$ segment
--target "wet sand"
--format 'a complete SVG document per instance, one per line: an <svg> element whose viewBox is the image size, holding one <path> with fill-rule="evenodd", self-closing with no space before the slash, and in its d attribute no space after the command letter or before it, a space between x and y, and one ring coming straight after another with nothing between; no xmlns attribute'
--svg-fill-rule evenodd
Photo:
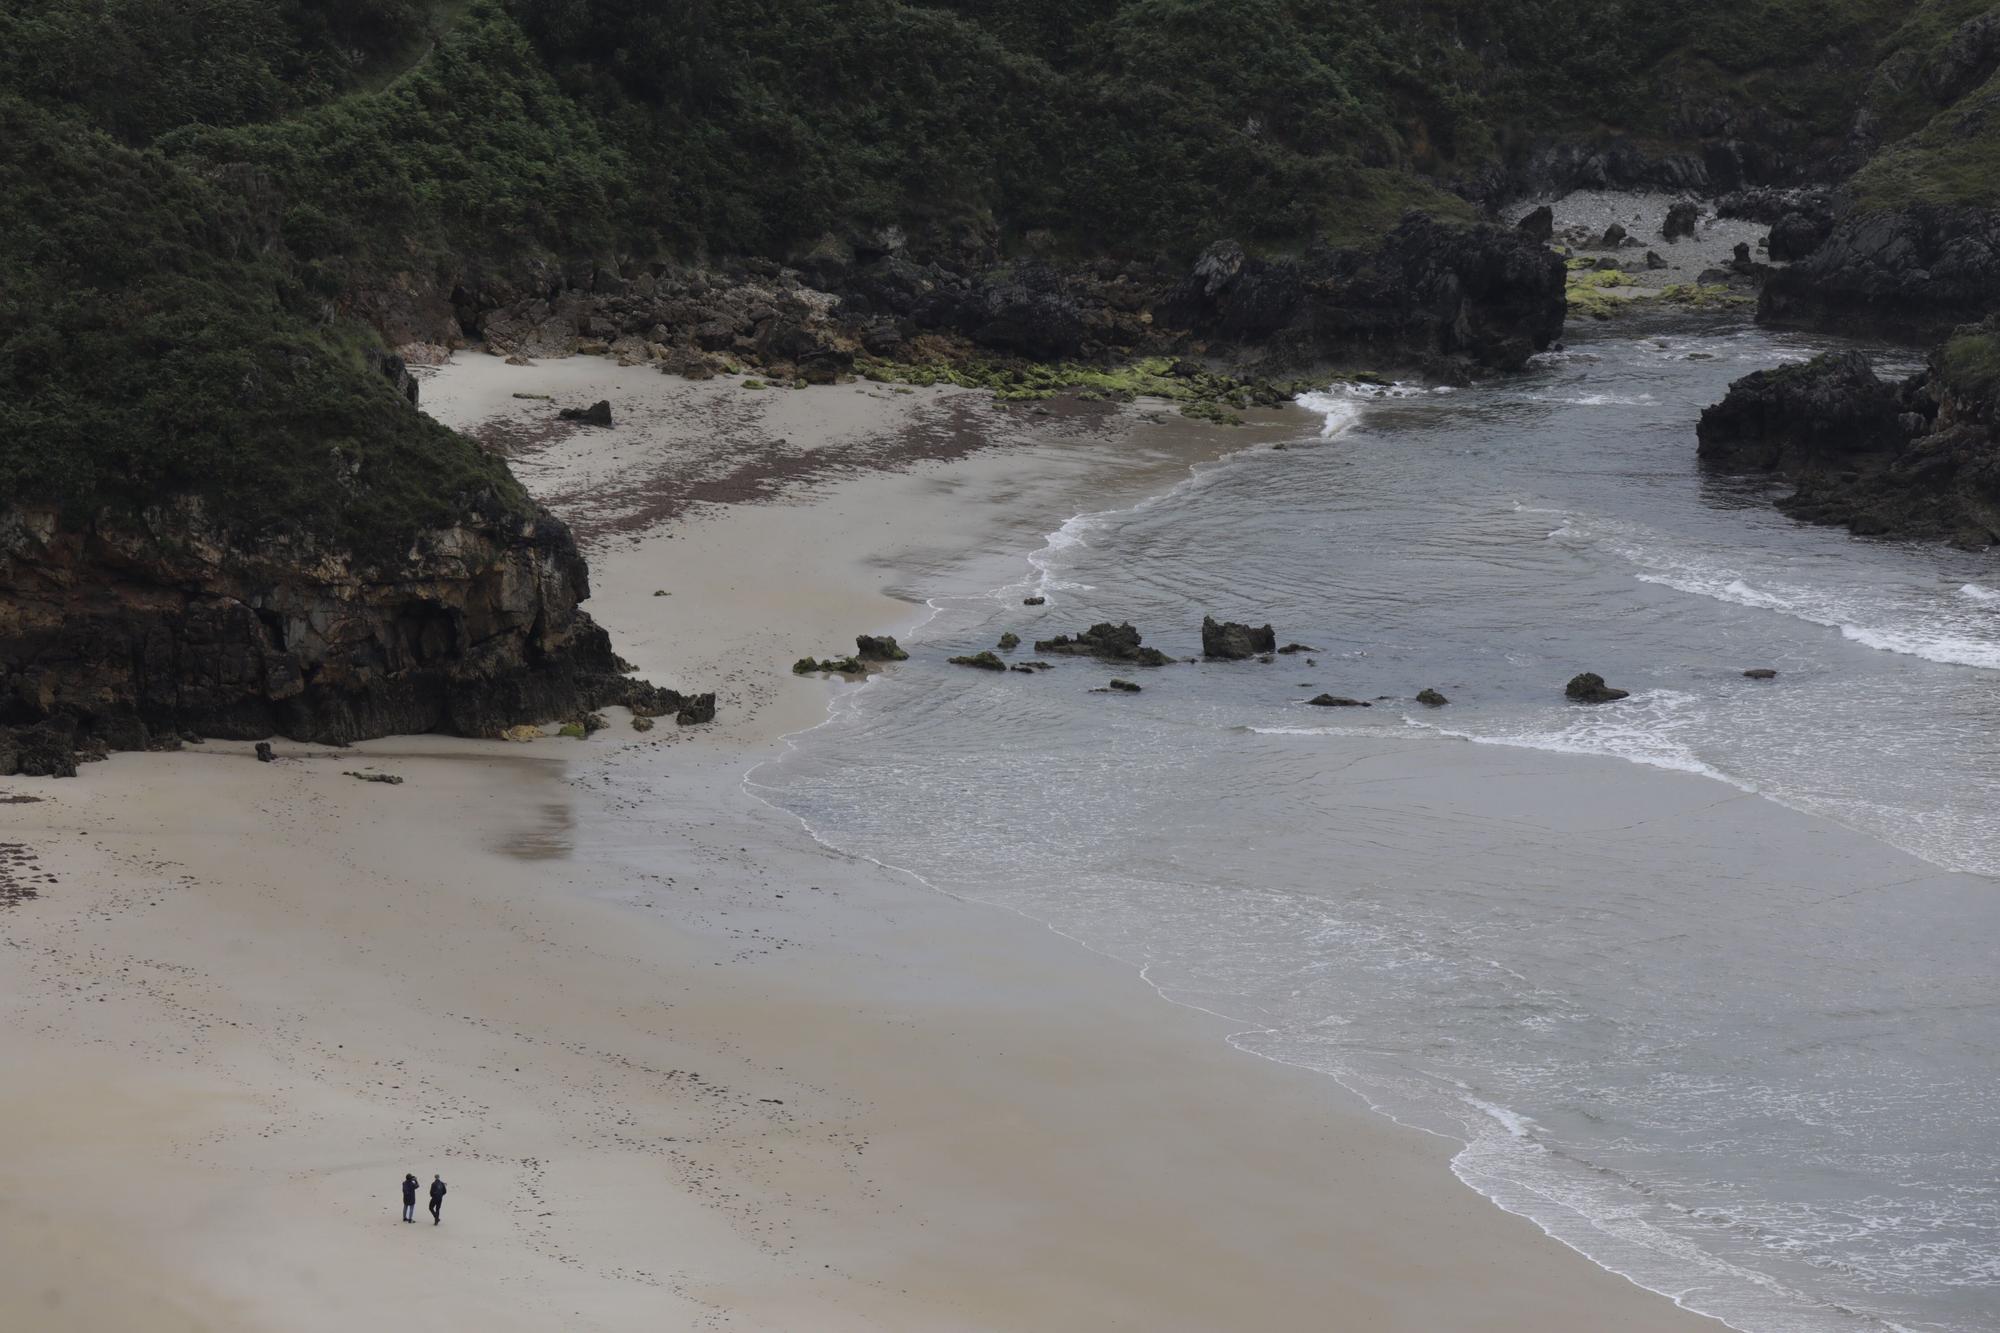
<svg viewBox="0 0 2000 1333"><path fill-rule="evenodd" d="M12 1326L52 1329L604 1329L1676 1329L1704 1322L1596 1267L1456 1182L1447 1143L1376 1119L1330 1081L1233 1050L1223 1020L1162 1002L1133 972L1023 919L952 899L826 849L741 787L742 774L851 685L790 676L790 661L921 621L924 570L968 558L1012 559L1072 513L1162 489L1195 460L1305 426L1278 414L1238 431L1148 419L1144 409L1045 416L951 392L852 387L764 393L580 360L520 368L473 356L424 384L426 406L453 424L508 435L524 480L573 519L591 545L595 613L640 670L662 683L722 691L714 727L634 734L622 714L589 742L394 738L338 751L278 742L279 763L259 766L242 743L111 759L70 782L6 780L0 838L33 854L38 897L1 907L0 1304ZM451 1183L442 1227L402 1225L396 1185L405 1170ZM1550 762L1608 801L1647 798L1654 774ZM1454 746L1406 746L1386 758L1411 783L1445 776ZM622 424L606 432L555 428L552 408L609 397ZM362 767L399 774L400 787L354 781Z"/></svg>

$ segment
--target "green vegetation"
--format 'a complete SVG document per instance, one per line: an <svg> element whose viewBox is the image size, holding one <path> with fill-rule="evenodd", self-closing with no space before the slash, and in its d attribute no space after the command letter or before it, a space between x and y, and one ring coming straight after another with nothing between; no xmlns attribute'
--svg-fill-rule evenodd
<svg viewBox="0 0 2000 1333"><path fill-rule="evenodd" d="M298 531L387 551L470 506L513 512L526 504L503 467L410 409L376 367L377 338L346 313L387 289L446 294L462 279L579 261L793 255L898 227L920 252L1183 260L1225 234L1266 252L1373 237L1411 206L1462 218L1470 207L1446 188L1536 138L1616 132L1657 147L1690 145L1690 107L1735 108L1789 150L1840 141L1863 99L1898 143L1857 182L1867 202L1994 202L2000 159L1974 108L1992 89L1958 90L1942 110L1920 75L1980 0L1436 0L1424 5L1355 0L1334 12L1302 0L225 0L14 0L0 16L0 494L90 510L195 495L242 532ZM980 382L1005 397L1157 395L1221 421L1281 388L1187 379L1162 366L1029 368L865 365L870 377L907 384ZM1617 279L1576 276L1572 302L1586 316L1610 313ZM1896 77L1858 77L1884 60Z"/></svg>
<svg viewBox="0 0 2000 1333"><path fill-rule="evenodd" d="M492 511L525 508L526 500L501 464L413 409L369 360L369 339L356 327L322 318L321 303L270 240L269 202L244 174L195 175L154 153L124 148L89 126L0 97L0 319L0 496L64 503L74 514L103 503L136 510L178 493L199 497L237 532L289 530L348 538L371 550L392 548L416 530L479 506Z"/></svg>
<svg viewBox="0 0 2000 1333"><path fill-rule="evenodd" d="M1938 375L1944 389L1952 396L1961 400L1985 404L2000 402L2000 324L1990 317L1984 323L1962 329L1944 343L1936 358Z"/></svg>

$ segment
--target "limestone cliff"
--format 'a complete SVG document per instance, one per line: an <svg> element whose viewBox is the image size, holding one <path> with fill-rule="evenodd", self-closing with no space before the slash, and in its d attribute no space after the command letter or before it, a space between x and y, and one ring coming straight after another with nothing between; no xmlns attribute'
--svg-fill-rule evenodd
<svg viewBox="0 0 2000 1333"><path fill-rule="evenodd" d="M589 593L585 566L567 529L551 515L466 512L456 524L420 532L403 553L371 561L303 537L244 543L197 501L186 498L128 518L67 521L48 508L0 513L0 770L62 775L103 750L177 746L183 736L249 739L276 735L333 745L393 733L437 731L486 737L511 724L546 721L612 703L693 722L713 717L713 695L688 697L628 678L605 633L577 606Z"/></svg>

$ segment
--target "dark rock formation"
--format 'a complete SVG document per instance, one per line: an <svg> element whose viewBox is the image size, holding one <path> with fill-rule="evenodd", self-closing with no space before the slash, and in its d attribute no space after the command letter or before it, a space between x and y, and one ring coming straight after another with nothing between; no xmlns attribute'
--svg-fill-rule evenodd
<svg viewBox="0 0 2000 1333"><path fill-rule="evenodd" d="M1311 646L1296 642L1292 642L1276 649L1277 653L1281 655L1290 655L1294 654L1321 651Z"/></svg>
<svg viewBox="0 0 2000 1333"><path fill-rule="evenodd" d="M1760 298L1758 322L1779 326L1810 327L1876 337L1899 336L1922 342L1941 338L1958 324L1980 319L2000 305L2000 212L1971 208L1920 206L1899 211L1850 214L1837 222L1818 246L1772 278Z"/></svg>
<svg viewBox="0 0 2000 1333"><path fill-rule="evenodd" d="M1700 213L1700 205L1691 201L1681 201L1670 206L1664 219L1661 235L1666 241L1673 242L1683 237L1693 238Z"/></svg>
<svg viewBox="0 0 2000 1333"><path fill-rule="evenodd" d="M1308 705L1320 707L1372 707L1371 703L1351 698L1323 693L1307 701Z"/></svg>
<svg viewBox="0 0 2000 1333"><path fill-rule="evenodd" d="M1417 702L1429 707L1440 707L1449 703L1448 698L1434 688L1424 688L1415 697Z"/></svg>
<svg viewBox="0 0 2000 1333"><path fill-rule="evenodd" d="M1725 400L1702 411L1697 429L1699 456L1704 463L1728 471L1779 471L1791 476L1830 466L1846 468L1855 457L1891 455L1906 435L1899 419L1904 409L1900 387L1880 381L1862 354L1853 351L1826 354L1808 363L1756 372L1733 383Z"/></svg>
<svg viewBox="0 0 2000 1333"><path fill-rule="evenodd" d="M1157 320L1208 342L1255 349L1270 363L1307 366L1340 359L1437 367L1516 369L1560 336L1564 311L1564 267L1560 257L1515 230L1486 226L1458 229L1412 214L1372 250L1309 249L1302 257L1267 259L1250 255L1232 241L1209 247L1190 276L1155 310Z"/></svg>
<svg viewBox="0 0 2000 1333"><path fill-rule="evenodd" d="M1614 701L1628 697L1630 692L1608 686L1600 675L1589 671L1573 677L1565 686L1565 696L1573 701L1595 704Z"/></svg>
<svg viewBox="0 0 2000 1333"><path fill-rule="evenodd" d="M1019 636L1011 631L1002 633L997 643L997 648L1003 652L1011 652L1018 647L1021 641Z"/></svg>
<svg viewBox="0 0 2000 1333"><path fill-rule="evenodd" d="M65 728L74 748L140 749L183 732L230 739L285 738L335 744L388 734L439 731L490 737L508 725L570 715L582 708L631 702L672 713L698 701L627 678L605 635L577 605L589 594L585 566L566 527L548 514L466 513L456 526L419 533L407 550L371 560L290 538L240 544L194 500L161 505L139 518L67 523L48 510L0 510L0 732L15 755L40 756L49 725Z"/></svg>
<svg viewBox="0 0 2000 1333"><path fill-rule="evenodd" d="M1802 520L1843 525L1860 534L1943 539L1974 547L2000 541L2000 448L1994 433L2000 418L2000 327L1991 323L1965 328L1933 354L1928 369L1899 384L1882 381L1857 352L1830 353L1803 365L1758 372L1735 382L1725 400L1704 410L1697 430L1701 462L1722 472L1774 474L1797 486L1779 507Z"/></svg>
<svg viewBox="0 0 2000 1333"><path fill-rule="evenodd" d="M587 408L563 408L559 413L560 419L577 421L593 426L608 427L613 424L610 404L605 400L601 400Z"/></svg>
<svg viewBox="0 0 2000 1333"><path fill-rule="evenodd" d="M1767 255L1772 261L1791 262L1805 258L1819 248L1834 229L1831 216L1815 216L1795 211L1786 213L1773 225L1766 242Z"/></svg>
<svg viewBox="0 0 2000 1333"><path fill-rule="evenodd" d="M1612 249L1618 248L1625 241L1627 234L1626 228L1620 223L1614 222L1608 225L1599 242L1603 248Z"/></svg>
<svg viewBox="0 0 2000 1333"><path fill-rule="evenodd" d="M1124 679L1114 678L1108 683L1108 689L1115 692L1134 693L1141 692L1142 687L1135 683Z"/></svg>
<svg viewBox="0 0 2000 1333"><path fill-rule="evenodd" d="M1552 208L1546 204L1537 207L1521 217L1516 224L1517 229L1530 240L1540 244L1547 244L1553 237L1553 215Z"/></svg>
<svg viewBox="0 0 2000 1333"><path fill-rule="evenodd" d="M1102 621L1076 636L1060 635L1053 639L1037 641L1034 646L1039 653L1087 657L1146 666L1161 666L1171 664L1173 659L1157 649L1142 646L1142 635L1128 623L1116 625Z"/></svg>
<svg viewBox="0 0 2000 1333"><path fill-rule="evenodd" d="M947 660L951 664L993 671L1005 671L1008 665L988 649L975 654L954 656Z"/></svg>
<svg viewBox="0 0 2000 1333"><path fill-rule="evenodd" d="M1667 261L1655 251L1647 250L1645 254L1646 267L1650 270L1660 270L1669 267Z"/></svg>
<svg viewBox="0 0 2000 1333"><path fill-rule="evenodd" d="M1241 660L1276 651L1276 637L1272 626L1253 627L1239 622L1218 622L1212 617L1205 617L1201 629L1202 650L1205 657L1228 660Z"/></svg>
<svg viewBox="0 0 2000 1333"><path fill-rule="evenodd" d="M894 636L874 636L865 634L856 636L856 651L854 656L862 661L898 661L907 660L909 653L901 647Z"/></svg>
<svg viewBox="0 0 2000 1333"><path fill-rule="evenodd" d="M1776 678L1778 673L1775 669L1765 668L1754 668L1745 670L1741 674L1746 678L1757 680L1768 680Z"/></svg>
<svg viewBox="0 0 2000 1333"><path fill-rule="evenodd" d="M1033 595L1023 599L1023 605L1030 606L1040 606L1046 604L1046 597L1039 595Z"/></svg>
<svg viewBox="0 0 2000 1333"><path fill-rule="evenodd" d="M829 658L822 660L808 656L797 660L792 667L792 673L798 675L822 674L829 673L849 675L858 675L866 673L868 667L856 657L851 655L840 659Z"/></svg>
<svg viewBox="0 0 2000 1333"><path fill-rule="evenodd" d="M276 761L273 747L269 742L259 741L254 745L254 755L259 762L268 763Z"/></svg>

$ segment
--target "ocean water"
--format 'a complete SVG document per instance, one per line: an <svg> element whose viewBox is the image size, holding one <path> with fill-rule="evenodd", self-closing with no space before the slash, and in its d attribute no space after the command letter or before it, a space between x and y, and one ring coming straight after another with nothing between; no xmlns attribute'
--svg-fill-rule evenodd
<svg viewBox="0 0 2000 1333"><path fill-rule="evenodd" d="M944 891L1009 907L1139 968L1164 997L1239 1019L1244 1050L1326 1073L1393 1118L1451 1137L1463 1181L1620 1273L1753 1332L2000 1329L2000 672L2000 559L1935 547L1862 540L1786 520L1757 484L1702 477L1694 465L1693 420L1737 375L1815 351L1812 341L1730 327L1576 342L1513 380L1465 389L1330 390L1301 399L1297 441L1202 467L1172 491L1125 510L1077 515L1035 548L919 574L935 614L913 638L913 661L837 697L829 719L747 780L833 845L912 871ZM1501 808L1446 822L1352 776L1369 753L1415 744L1483 757L1585 754L1692 775L1752 831L1707 846L1584 844ZM1128 618L1171 653L1194 655L1203 612L1263 623L1317 650L1264 664L1179 666L1141 674L1143 696L1090 694L1113 670L1075 662L1043 676L987 676L942 663L1014 629L1027 638ZM1895 881L1833 888L1838 868L1755 866L1755 821L1768 802L1819 816L1921 859ZM1597 670L1634 697L1596 709L1565 704L1560 684L1579 669ZM1320 689L1377 701L1370 710L1305 707ZM1428 684L1453 699L1437 711L1410 702ZM1768 685L1739 674L1762 665L1782 673Z"/></svg>

